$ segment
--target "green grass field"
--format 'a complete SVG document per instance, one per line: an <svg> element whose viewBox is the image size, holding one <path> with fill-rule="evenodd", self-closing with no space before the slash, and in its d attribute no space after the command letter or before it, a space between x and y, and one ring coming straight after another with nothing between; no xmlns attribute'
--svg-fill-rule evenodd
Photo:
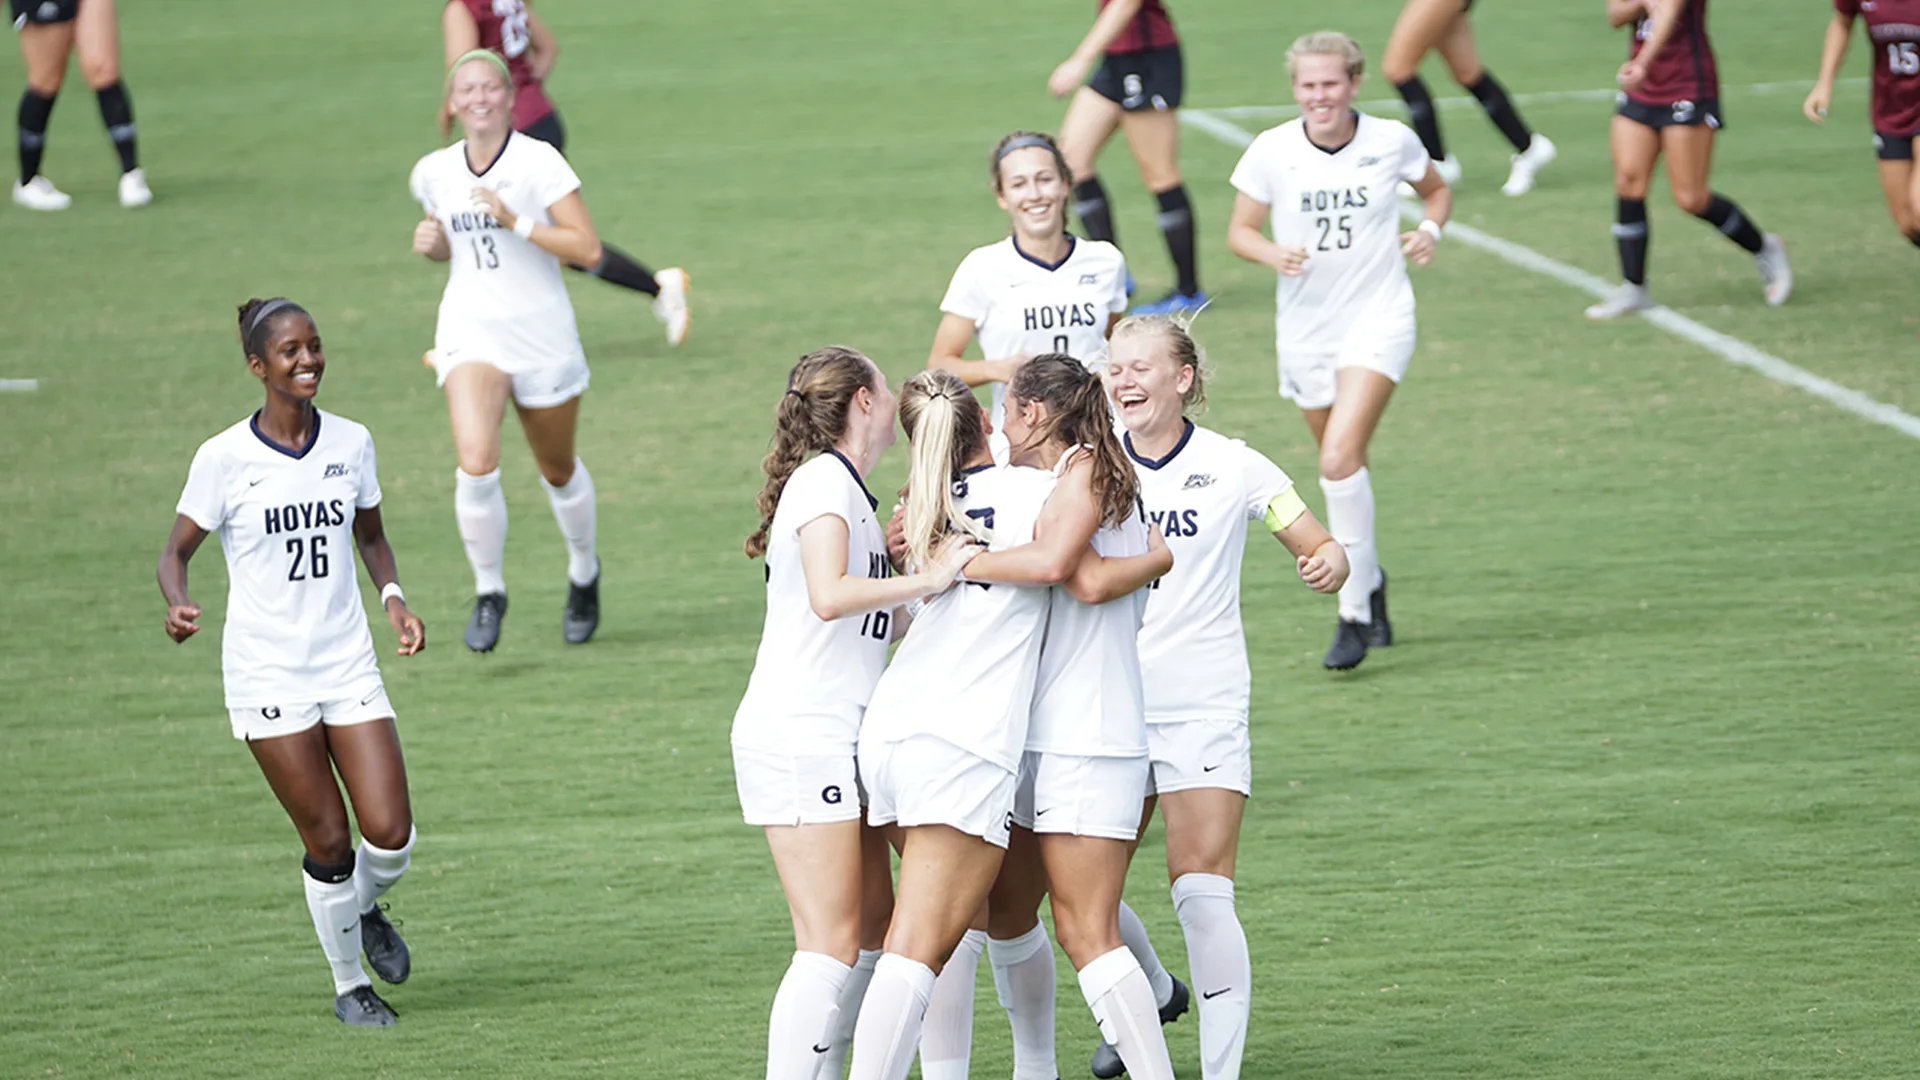
<svg viewBox="0 0 1920 1080"><path fill-rule="evenodd" d="M691 342L671 355L633 296L580 278L570 282L594 373L580 448L599 485L606 621L590 648L560 644L564 552L524 449L506 454L513 608L499 652L478 658L459 645L471 587L451 513L453 459L439 396L421 366L444 273L409 254L408 168L430 148L439 51L434 4L121 3L125 63L156 203L131 213L113 202L114 160L77 71L55 115L46 169L77 201L61 216L0 207L0 379L42 379L37 393L0 393L0 923L0 1074L10 1077L750 1077L762 1070L766 1010L792 941L763 841L737 818L726 732L758 640L762 571L741 555L772 407L792 359L828 341L860 346L897 379L921 367L952 267L1005 228L985 189L985 153L1005 130L1059 123L1043 80L1081 34L1094 6L542 2L565 51L552 84L601 234L651 263L689 266L698 308ZM1911 1077L1920 927L1919 445L1641 323L1589 325L1582 294L1457 243L1418 276L1422 347L1375 446L1374 473L1401 643L1339 679L1318 667L1334 616L1264 540L1246 570L1258 778L1242 849L1240 899L1257 969L1247 1077ZM383 664L408 751L420 837L413 873L391 896L416 960L391 1033L348 1032L328 1015L328 977L300 899L298 841L223 715L217 651L225 572L212 544L194 566L209 631L182 648L166 641L152 570L195 445L259 404L234 342L234 304L284 292L316 312L332 360L321 404L369 424L380 442L387 527L433 647ZM1765 309L1747 258L1655 194L1655 295L1696 320L1913 413L1920 268L1881 207L1859 83L1849 84L1825 129L1799 119L1800 88L1743 89L1812 78L1827 8L1788 0L1723 0L1715 15L1727 115L1715 183L1791 244L1801 287L1788 307ZM1234 148L1190 129L1182 156L1203 232L1203 281L1220 299L1197 328L1220 370L1210 425L1246 437L1316 489L1304 426L1274 395L1271 276L1224 251ZM1507 148L1474 110L1443 115L1461 160L1460 219L1611 280L1605 101L1523 105L1563 154L1524 201L1500 197ZM1331 9L1223 0L1175 7L1188 45L1189 105L1205 108L1287 101L1281 51ZM1515 94L1607 87L1626 47L1592 3L1483 4L1477 28L1488 64ZM1119 145L1104 166L1144 296L1169 284L1150 202ZM1173 969L1186 971L1154 838L1129 890ZM1094 1031L1062 962L1061 1073L1080 1077ZM1008 1075L1006 1025L982 976L974 1072ZM1338 16L1376 57L1398 3L1357 0ZM1193 1018L1168 1029L1181 1077L1199 1077ZM893 453L874 488L897 484L905 457ZM0 88L21 82L9 48Z"/></svg>

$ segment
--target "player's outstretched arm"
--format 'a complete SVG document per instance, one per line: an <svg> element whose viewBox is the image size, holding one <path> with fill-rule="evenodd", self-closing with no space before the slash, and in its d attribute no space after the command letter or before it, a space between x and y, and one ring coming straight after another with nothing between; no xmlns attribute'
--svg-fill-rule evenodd
<svg viewBox="0 0 1920 1080"><path fill-rule="evenodd" d="M399 642L398 654L404 656L414 655L427 646L423 621L408 608L398 585L396 560L390 545L384 534L384 525L378 506L357 509L353 529L357 550L373 584L380 589L383 606Z"/></svg>
<svg viewBox="0 0 1920 1080"><path fill-rule="evenodd" d="M1834 82L1846 54L1850 40L1853 16L1836 11L1830 20L1825 33L1818 75L1814 86L1803 104L1803 113L1810 120L1818 124L1824 122L1830 107Z"/></svg>
<svg viewBox="0 0 1920 1080"><path fill-rule="evenodd" d="M1664 48L1671 36L1690 0L1645 0L1644 7L1647 15L1651 20L1651 27L1639 53L1623 65L1616 80L1623 90L1634 91L1644 82L1649 66Z"/></svg>
<svg viewBox="0 0 1920 1080"><path fill-rule="evenodd" d="M847 574L849 533L846 521L835 514L825 514L799 527L802 568L811 609L824 622L872 611L890 609L946 591L980 548L970 537L950 537L934 551L931 566L901 577L871 578Z"/></svg>
<svg viewBox="0 0 1920 1080"><path fill-rule="evenodd" d="M975 337L976 327L973 320L949 312L943 314L927 363L927 370L944 370L954 374L971 387L992 383L1009 383L1015 370L1030 357L1024 355L1008 358L974 360L963 358L963 353Z"/></svg>
<svg viewBox="0 0 1920 1080"><path fill-rule="evenodd" d="M1139 555L1103 557L1092 546L1086 547L1073 575L1062 585L1074 599L1089 605L1099 605L1130 595L1171 571L1175 561L1171 551L1157 526L1149 526L1148 552Z"/></svg>
<svg viewBox="0 0 1920 1080"><path fill-rule="evenodd" d="M169 609L165 621L165 633L178 644L199 631L197 622L202 610L192 602L188 594L188 567L191 559L208 534L192 520L184 515L178 515L157 566L157 578L160 589Z"/></svg>
<svg viewBox="0 0 1920 1080"><path fill-rule="evenodd" d="M485 204L489 212L501 225L572 266L597 267L603 259L603 251L586 205L577 190L562 197L547 209L555 224L547 225L523 219L508 207L495 191L485 188L475 188L473 194L476 200Z"/></svg>
<svg viewBox="0 0 1920 1080"><path fill-rule="evenodd" d="M1031 586L1050 586L1064 583L1073 575L1100 524L1100 510L1093 497L1088 476L1092 466L1087 455L1080 455L1062 476L1047 501L1035 528L1033 542L980 555L966 569L970 581Z"/></svg>

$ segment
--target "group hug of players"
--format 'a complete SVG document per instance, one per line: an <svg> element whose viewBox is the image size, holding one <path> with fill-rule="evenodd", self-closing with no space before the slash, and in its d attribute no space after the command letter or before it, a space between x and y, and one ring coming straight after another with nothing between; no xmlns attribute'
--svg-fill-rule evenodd
<svg viewBox="0 0 1920 1080"><path fill-rule="evenodd" d="M1012 1029L1016 1080L1055 1078L1054 960L1036 912L1043 897L1101 1034L1094 1074L1172 1077L1160 1023L1197 1008L1204 1077L1237 1077L1249 1018L1251 961L1233 899L1239 824L1251 788L1250 675L1238 606L1245 527L1257 521L1291 551L1305 585L1340 597L1327 668L1351 668L1391 640L1366 446L1415 349L1414 301L1406 266L1430 261L1452 208L1451 171L1417 77L1399 80L1414 128L1354 110L1365 61L1353 40L1332 31L1300 37L1285 56L1301 117L1259 135L1234 170L1230 250L1276 271L1278 378L1319 444L1324 528L1280 468L1239 441L1195 425L1208 370L1181 314L1195 307L1190 206L1157 188L1181 286L1148 313L1125 317L1132 278L1116 245L1068 233L1069 206L1097 222L1105 199L1072 165L1116 130L1150 144L1157 132L1128 118L1178 107L1178 52L1143 14L1160 4L1111 0L1082 48L1112 48L1068 112L1082 142L1015 131L991 151L990 177L1009 235L966 256L948 287L927 368L898 389L858 350L820 348L793 367L780 398L750 555L767 559L767 607L761 648L731 735L744 819L764 830L793 915L796 950L769 1017L768 1077L838 1077L850 1046L853 1077L898 1080L917 1056L928 1080L966 1076L977 964L985 953ZM219 533L230 573L222 665L233 735L246 741L306 847L302 881L345 1023L375 1027L396 1021L360 961L389 984L405 981L411 958L380 900L410 865L414 836L403 756L353 573L358 550L405 656L425 647L381 526L374 446L367 429L313 405L326 361L313 316L277 298L242 307L239 336L266 403L197 451L158 572L177 642L199 630L187 564L208 533ZM447 74L443 118L465 137L419 161L410 188L425 209L412 249L450 267L429 362L446 394L457 453L455 512L477 586L468 647L494 649L506 610L499 429L508 402L518 411L569 553L564 638L584 643L598 622L594 484L572 449L587 367L561 271L569 266L649 294L673 344L688 332L687 275L650 271L598 239L539 82L552 40L519 0L455 0L446 6ZM1616 21L1639 21L1614 136L1623 189L1618 234L1628 287L1601 315L1644 301L1645 220L1632 217L1627 163L1667 154L1677 197L1758 257L1771 302L1786 298L1785 257L1726 199L1682 196L1719 122L1702 1L1609 0ZM1911 157L1920 124L1920 10L1887 34L1876 20L1920 0L1840 0L1808 115L1822 117L1856 9L1886 49L1873 86L1883 174L1901 229L1920 242ZM1474 60L1460 0L1412 0L1389 54L1439 48L1516 147L1508 191L1523 192L1553 155ZM1121 894L1136 837L1156 808L1167 825L1168 870L1194 988L1168 974ZM902 428L913 460L901 507L886 516L865 480ZM1424 206L1418 228L1398 230L1400 185ZM1684 78L1690 98L1646 101ZM1079 52L1055 76L1086 77Z"/></svg>

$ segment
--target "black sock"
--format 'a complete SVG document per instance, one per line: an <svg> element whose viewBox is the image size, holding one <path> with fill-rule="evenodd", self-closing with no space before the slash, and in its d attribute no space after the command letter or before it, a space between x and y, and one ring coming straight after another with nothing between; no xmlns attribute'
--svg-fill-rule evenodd
<svg viewBox="0 0 1920 1080"><path fill-rule="evenodd" d="M1908 234L1907 237L1916 247L1920 247L1920 228Z"/></svg>
<svg viewBox="0 0 1920 1080"><path fill-rule="evenodd" d="M656 296L660 290L651 272L644 266L612 245L602 242L603 258L596 268L580 268L590 275L620 286Z"/></svg>
<svg viewBox="0 0 1920 1080"><path fill-rule="evenodd" d="M1187 192L1182 185L1157 194L1159 208L1158 223L1164 237L1177 273L1179 294L1186 296L1196 296L1199 292L1196 261L1194 220Z"/></svg>
<svg viewBox="0 0 1920 1080"><path fill-rule="evenodd" d="M116 82L97 91L100 112L109 135L119 155L123 172L129 172L138 167L136 144L136 131L131 107L122 81Z"/></svg>
<svg viewBox="0 0 1920 1080"><path fill-rule="evenodd" d="M28 88L23 95L17 112L18 151L20 170L20 180L23 184L38 175L45 144L45 133L56 98L50 96L43 96Z"/></svg>
<svg viewBox="0 0 1920 1080"><path fill-rule="evenodd" d="M1428 88L1419 76L1415 76L1406 81L1394 85L1408 107L1411 125L1431 158L1437 161L1445 157L1437 116Z"/></svg>
<svg viewBox="0 0 1920 1080"><path fill-rule="evenodd" d="M1090 177L1076 183L1072 191L1073 211L1080 219L1087 238L1112 243L1117 242L1107 201L1107 192L1097 177Z"/></svg>
<svg viewBox="0 0 1920 1080"><path fill-rule="evenodd" d="M1489 72L1483 72L1482 78L1468 89L1478 100L1489 118L1508 140L1517 152L1525 152L1530 144L1532 136L1530 131L1513 106L1504 89Z"/></svg>
<svg viewBox="0 0 1920 1080"><path fill-rule="evenodd" d="M1646 260L1649 238L1645 200L1620 197L1617 201L1616 222L1612 230L1618 249L1624 279L1631 284L1644 285Z"/></svg>
<svg viewBox="0 0 1920 1080"><path fill-rule="evenodd" d="M1732 241L1750 253L1759 253L1763 245L1763 236L1738 205L1713 192L1707 207L1697 216L1713 225Z"/></svg>

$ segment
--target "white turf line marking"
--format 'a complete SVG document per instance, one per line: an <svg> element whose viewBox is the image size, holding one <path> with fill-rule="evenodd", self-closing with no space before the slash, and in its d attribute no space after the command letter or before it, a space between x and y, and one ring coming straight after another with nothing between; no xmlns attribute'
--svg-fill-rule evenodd
<svg viewBox="0 0 1920 1080"><path fill-rule="evenodd" d="M1920 418L1805 370L1738 339L1712 329L1661 305L1640 314L1641 319L1714 353L1730 363L1754 370L1762 376L1801 390L1867 420L1920 440ZM1448 237L1490 253L1514 265L1544 275L1601 299L1612 293L1614 286L1584 271L1456 220L1447 226ZM1184 109L1180 111L1181 122L1242 148L1253 142L1254 134L1205 110ZM1409 221L1419 215L1412 207L1402 207Z"/></svg>
<svg viewBox="0 0 1920 1080"><path fill-rule="evenodd" d="M39 379L0 379L0 393L11 392L35 392L39 386Z"/></svg>
<svg viewBox="0 0 1920 1080"><path fill-rule="evenodd" d="M1521 105L1613 100L1618 91L1612 88L1556 91L1508 95L1511 102ZM1231 119L1255 119L1295 115L1299 109L1293 105L1249 105L1196 110ZM1813 87L1811 79L1724 87L1723 90L1762 94L1792 91L1805 92ZM1404 101L1397 97L1357 103L1360 108L1370 111L1392 110L1405 111ZM1478 107L1478 100L1469 96L1434 98L1434 105L1445 109ZM1868 78L1836 79L1836 89L1857 89L1869 86Z"/></svg>

